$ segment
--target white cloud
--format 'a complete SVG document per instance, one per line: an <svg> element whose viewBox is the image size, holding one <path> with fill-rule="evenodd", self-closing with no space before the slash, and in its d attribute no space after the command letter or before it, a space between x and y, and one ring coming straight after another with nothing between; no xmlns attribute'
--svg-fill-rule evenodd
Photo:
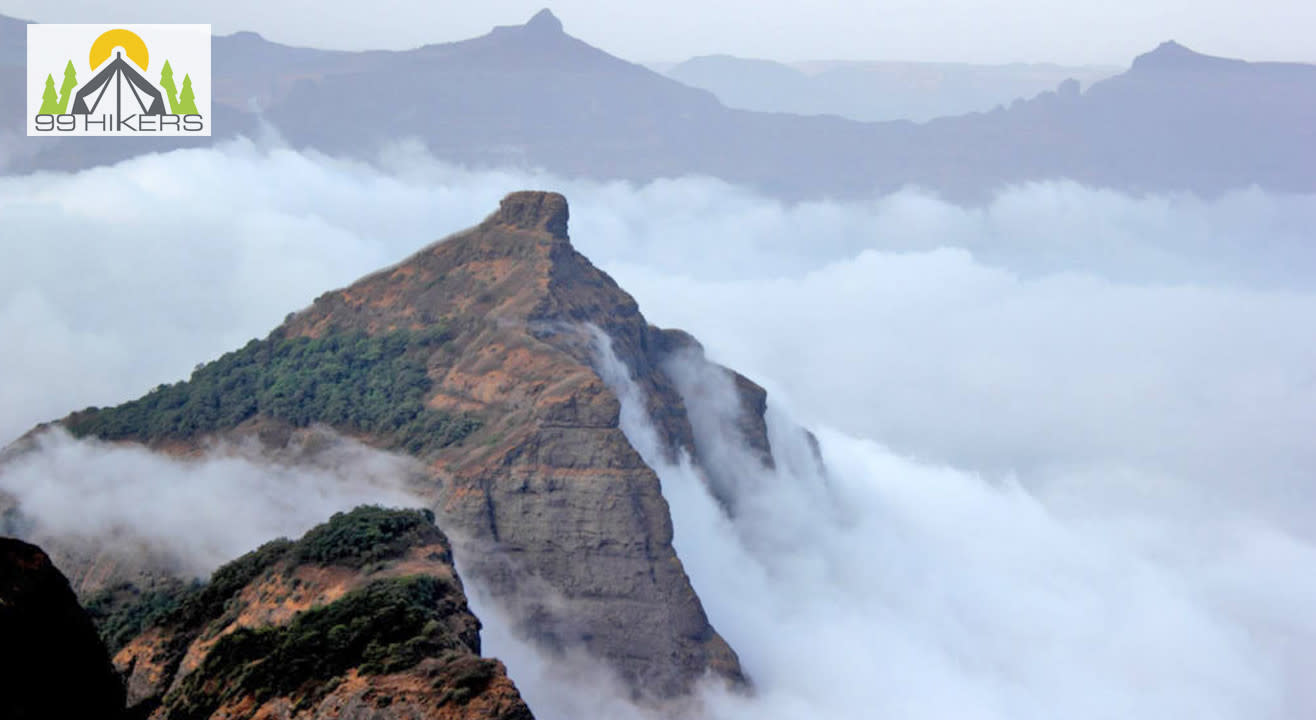
<svg viewBox="0 0 1316 720"><path fill-rule="evenodd" d="M1316 625L1303 610L1316 596L1316 584L1289 581L1294 570L1316 558L1316 548L1266 528L1186 508L1183 517L1163 517L1136 504L1104 507L1100 514L1059 511L1017 483L989 484L973 473L912 462L872 442L826 430L820 438L829 472L825 480L807 472L763 470L744 446L724 433L704 433L724 462L736 462L755 484L741 492L734 521L725 517L689 464L665 465L637 389L606 350L600 368L623 400L622 428L661 477L676 521L677 547L711 616L758 684L752 700L709 689L702 697L714 718L776 718L861 716L930 718L1305 717L1316 705L1303 675L1312 662ZM726 394L710 390L707 376L700 392L683 392L694 413L731 412ZM562 718L553 686L533 684L525 692L552 718ZM508 653L538 681L542 662L511 643ZM773 411L774 447L787 449L789 419ZM709 374L686 359L678 374Z"/></svg>
<svg viewBox="0 0 1316 720"><path fill-rule="evenodd" d="M699 282L631 265L612 267L619 281L637 295L651 320L685 329L703 339L717 360L776 386L810 422L823 422L923 457L996 472L1019 471L1031 479L1050 468L1153 469L1233 495L1265 495L1281 509L1298 493L1309 500L1316 452L1306 430L1316 418L1316 335L1301 330L1316 309L1316 294L1190 286L1133 286L1070 273L1029 280L1008 271L979 265L965 250L948 249L906 255L867 251L853 259L798 277L768 281Z"/></svg>
<svg viewBox="0 0 1316 720"><path fill-rule="evenodd" d="M176 458L154 454L141 447L75 439L60 429L36 435L33 447L0 465L0 490L14 496L36 539L51 537L116 547L123 552L146 550L184 572L204 577L221 565L275 537L297 537L334 514L368 503L394 507L423 507L427 504L407 486L416 473L413 460L375 450L344 438L325 444L314 454L297 454L294 462L274 460L252 447L229 445L212 447L200 458Z"/></svg>
<svg viewBox="0 0 1316 720"><path fill-rule="evenodd" d="M315 296L483 218L507 190L561 189L571 200L574 243L636 296L649 320L694 332L713 357L770 386L776 432L793 416L818 430L831 471L824 494L806 472L767 473L741 465L759 484L734 523L721 517L688 467L661 467L680 552L715 625L736 646L760 693L750 701L712 693L701 698L717 717L1221 717L1306 717L1316 708L1305 674L1313 663L1312 523L1316 453L1308 437L1316 414L1316 336L1307 330L1316 307L1315 198L1244 192L1209 202L1187 197L1130 197L1059 183L1015 188L982 208L958 208L913 190L864 203L784 205L706 178L602 185L516 172L471 173L399 151L378 169L239 143L225 149L146 157L84 174L0 178L0 338L0 437L77 408L130 398L266 331ZM591 672L562 676L492 625L487 649L505 656L541 718L568 717L621 698ZM73 484L48 512L74 519L71 491L97 497L59 458L84 452L74 445L48 454L46 473ZM178 490L148 486L184 505L225 484L218 470ZM105 502L119 522L136 521L132 494ZM144 458L126 455L106 467L124 477ZM643 418L630 418L631 439L642 446ZM150 532L167 538L180 529L163 523ZM722 462L747 463L730 444ZM268 482L253 475L236 486L258 488Z"/></svg>

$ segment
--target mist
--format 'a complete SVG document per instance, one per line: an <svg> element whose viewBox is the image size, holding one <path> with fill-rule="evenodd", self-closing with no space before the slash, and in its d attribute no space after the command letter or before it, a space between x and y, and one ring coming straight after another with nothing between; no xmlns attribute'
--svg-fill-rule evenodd
<svg viewBox="0 0 1316 720"><path fill-rule="evenodd" d="M276 537L298 537L336 513L369 503L393 507L424 507L427 503L407 484L417 473L415 460L382 452L322 429L318 451L274 459L252 444L227 443L215 445L196 458L177 458L154 453L142 447L76 439L60 428L40 432L0 466L0 489L15 498L29 538L59 538L63 543L88 543L123 554L147 553L184 575L204 578L221 565Z"/></svg>
<svg viewBox="0 0 1316 720"><path fill-rule="evenodd" d="M715 419L728 417L717 370L686 357L667 368L705 422L699 436L739 478L737 512L728 516L689 463L663 464L625 371L600 350L600 370L622 398L626 434L661 476L676 530L675 544L713 623L739 653L757 691L746 698L708 687L694 711L713 717L1113 717L1298 718L1316 711L1307 681L1316 635L1313 528L1316 400L1315 198L1248 191L1208 201L1190 196L1127 196L1059 182L1010 188L982 207L959 207L915 188L860 203L784 204L714 180L687 177L643 185L585 183L525 172L476 172L435 163L404 147L368 166L243 141L218 149L149 156L89 172L0 178L0 240L11 256L0 268L0 329L12 350L0 355L0 439L84 406L125 401L259 335L317 296L483 218L508 190L561 190L571 202L573 244L634 295L650 322L692 331L711 357L768 387L774 451L796 459L763 469ZM504 660L539 718L643 716L597 666L543 657L507 632L498 609L467 583L485 627L485 651ZM74 524L88 508L76 458L107 451L61 440L28 462L28 485L49 484L48 521ZM123 450L121 477L155 477L180 485L178 506L269 483L258 466L244 482L182 466L133 468L155 460ZM826 464L825 477L803 461L797 424L816 432ZM135 519L128 496L90 504L115 523ZM161 522L151 532L165 539L182 530ZM277 531L257 522L240 534Z"/></svg>
<svg viewBox="0 0 1316 720"><path fill-rule="evenodd" d="M82 173L0 177L0 244L8 254L0 269L0 332L22 351L0 354L0 438L8 441L37 423L89 405L113 404L187 375L193 366L264 334L323 291L396 261L448 233L476 223L512 188L560 189L572 201L572 237L578 248L624 283L654 322L687 324L691 314L714 324L728 314L683 311L658 285L669 283L708 294L741 289L726 282L754 280L771 295L774 280L802 289L850 271L851 283L862 283L863 265L906 263L916 274L903 280L935 286L951 270L978 281L1004 277L1021 291L1076 282L1089 288L1198 287L1206 297L1255 289L1254 298L1288 305L1310 297L1316 272L1310 228L1316 227L1316 197L1238 193L1209 203L1189 196L1132 198L1062 182L1015 188L981 208L960 208L914 188L864 203L779 203L713 179L687 178L637 186L561 180L541 173L469 171L429 161L414 147L401 146L372 167L243 140L221 148L147 156ZM840 297L833 287L827 308L818 299L798 307L833 318L845 312L844 337L853 323L886 321L860 297ZM927 293L903 298L904 305L928 297L934 304L896 315L917 323L937 308ZM1097 307L1105 317L1126 317L1129 308ZM917 362L941 348L906 354ZM942 291L946 297L969 292L952 286ZM712 345L721 337L699 332ZM873 293L887 281L873 278Z"/></svg>
<svg viewBox="0 0 1316 720"><path fill-rule="evenodd" d="M1016 483L991 483L973 473L911 461L874 443L826 430L819 437L827 469L825 477L798 459L811 453L787 414L773 406L768 416L777 469L766 469L730 428L697 434L727 469L749 478L730 516L709 492L708 479L686 459L667 464L639 388L600 335L598 370L622 400L622 428L661 478L674 517L678 551L717 629L736 647L756 687L751 697L729 692L712 680L680 715L731 718L865 717L1080 718L1193 716L1215 718L1307 716L1316 702L1305 681L1316 625L1305 609L1316 596L1316 583L1294 580L1292 564L1316 559L1310 546L1253 523L1233 523L1193 511L1193 527L1156 519L1134 505L1087 513L1059 510ZM568 719L592 708L607 708L606 716L642 720L666 716L651 708L628 706L608 672L578 657L550 658L503 632L486 635L487 650L503 658L539 717ZM692 413L733 417L739 410L725 371L689 355L668 364ZM498 608L476 603L482 617L499 617ZM561 691L565 677L580 694Z"/></svg>
<svg viewBox="0 0 1316 720"><path fill-rule="evenodd" d="M881 442L910 455L994 474L1016 474L1030 484L1054 482L1057 474L1102 484L1108 492L1136 492L1152 503L1165 483L1186 482L1209 488L1217 502L1268 503L1271 510L1296 513L1294 527L1308 526L1316 451L1306 430L1316 418L1316 336L1301 330L1316 309L1311 293L1250 291L1196 286L1131 286L1066 273L1031 282L1007 271L981 266L962 250L945 249L914 256L866 252L851 261L800 277L766 282L699 283L634 267L614 268L616 278L640 297L680 297L648 311L651 321L681 327L704 339L716 359L766 383L793 403L803 418Z"/></svg>

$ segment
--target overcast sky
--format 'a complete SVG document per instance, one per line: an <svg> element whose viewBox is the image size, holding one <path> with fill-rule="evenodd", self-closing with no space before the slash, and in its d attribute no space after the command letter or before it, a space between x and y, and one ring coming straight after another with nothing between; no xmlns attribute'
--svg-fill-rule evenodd
<svg viewBox="0 0 1316 720"><path fill-rule="evenodd" d="M1316 62L1316 1L1296 0L1081 0L1061 4L1050 0L816 0L810 4L747 0L669 0L659 3L606 3L595 0L557 0L550 5L570 33L600 48L634 61L680 60L695 55L720 53L785 60L828 59L871 59L981 62L1048 61L1070 64L1126 64L1135 56L1170 38L1202 52L1250 59ZM195 22L212 24L219 34L249 29L285 43L340 48L399 48L462 39L485 33L494 25L520 24L545 5L547 0L491 0L479 3L425 0L379 0L369 3L344 0L238 0L179 3L169 0L145 0L110 5L98 0L2 0L0 13L45 22Z"/></svg>

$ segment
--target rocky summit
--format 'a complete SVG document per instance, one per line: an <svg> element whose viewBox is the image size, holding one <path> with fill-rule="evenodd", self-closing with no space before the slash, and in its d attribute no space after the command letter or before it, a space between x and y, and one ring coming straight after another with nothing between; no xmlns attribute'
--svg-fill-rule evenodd
<svg viewBox="0 0 1316 720"><path fill-rule="evenodd" d="M676 353L704 364L701 348L689 335L648 325L631 296L574 249L568 237L568 202L557 193L519 192L507 196L489 218L345 288L326 293L262 339L198 368L191 378L115 408L88 408L61 421L75 435L145 445L159 452L191 456L221 440L255 441L272 453L285 453L325 430L417 458L419 488L458 547L468 581L479 583L522 632L549 653L580 648L611 666L637 696L658 700L683 695L710 672L737 687L746 683L736 654L712 627L672 545L672 522L658 477L620 428L620 400L598 371L601 332L642 391L664 454L687 454L713 488L736 486L698 444L681 394L663 364ZM765 392L751 381L726 370L741 401L735 429L766 465L772 462L764 418ZM69 557L72 566L107 568L103 558Z"/></svg>
<svg viewBox="0 0 1316 720"><path fill-rule="evenodd" d="M744 681L735 654L710 625L672 547L672 523L657 477L619 429L619 400L595 369L597 350L590 326L603 330L649 400L649 409L670 451L698 451L680 395L662 369L662 360L675 351L697 348L690 336L649 326L632 298L572 247L567 232L569 212L565 198L555 193L523 192L509 195L483 224L431 246L401 264L322 297L283 326L285 335L315 337L348 331L376 334L403 328L418 330L441 323L452 337L427 360L427 371L435 381L425 406L451 414L467 413L479 419L482 428L460 445L439 450L429 462L440 516L467 536L473 571L523 619L523 628L551 649L581 645L612 664L638 693L671 696L687 691L692 681L710 670L737 683ZM745 381L746 404L761 410L762 390ZM755 428L766 448L761 416Z"/></svg>

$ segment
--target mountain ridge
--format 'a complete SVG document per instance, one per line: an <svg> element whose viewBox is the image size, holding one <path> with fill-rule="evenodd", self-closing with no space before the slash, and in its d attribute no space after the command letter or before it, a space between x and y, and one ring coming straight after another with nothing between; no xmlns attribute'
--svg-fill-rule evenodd
<svg viewBox="0 0 1316 720"><path fill-rule="evenodd" d="M1195 51L1173 40L1168 40L1161 43L1155 48L1134 58L1130 70L1184 70L1199 71L1209 69L1243 69L1250 66L1259 66L1269 68L1311 68L1313 64L1290 61L1252 61L1211 55Z"/></svg>
<svg viewBox="0 0 1316 720"><path fill-rule="evenodd" d="M728 109L712 95L606 53L558 29L556 20L543 15L534 25L504 26L477 38L401 51L320 51L261 42L249 34L216 38L214 56L217 137L212 141L171 142L146 138L12 144L7 172L88 167L152 151L206 145L239 134L257 135L260 121L272 123L292 147L370 160L397 140L415 139L437 159L473 167L543 169L565 177L641 182L693 174L711 176L788 200L868 197L916 184L960 203L981 203L1012 184L1066 178L1088 185L1133 193L1189 191L1208 197L1254 185L1275 192L1316 192L1316 172L1299 151L1316 141L1316 65L1203 61L1208 56L1180 53L1172 63L1165 50L1081 92L1069 85L986 112L928 120L863 123L827 116L809 117ZM21 67L0 75L0 86L22 88ZM7 124L21 128L21 108L15 107ZM1156 66L1174 66L1175 72L1149 72Z"/></svg>
<svg viewBox="0 0 1316 720"><path fill-rule="evenodd" d="M469 610L449 542L429 512L363 507L337 514L295 541L277 538L219 568L205 586L175 589L167 601L149 599L160 607L114 655L114 667L126 680L128 702L134 712L159 720L201 720L212 717L284 717L298 719L421 717L448 720L533 720L499 661L481 657L480 622ZM149 600L141 597L108 610L103 625L138 613L135 606Z"/></svg>
<svg viewBox="0 0 1316 720"><path fill-rule="evenodd" d="M557 193L521 192L508 195L484 222L425 247L405 260L319 297L263 339L198 368L191 378L115 408L87 408L61 421L76 434L137 444L178 457L193 457L216 445L255 443L272 457L333 441L318 424L368 444L413 455L420 467L410 486L425 497L461 550L468 574L507 611L515 628L551 654L578 647L609 664L636 695L658 702L687 694L707 672L741 689L748 684L735 653L712 627L672 545L672 521L658 478L620 429L620 401L596 369L598 332L604 333L648 400L647 409L669 457L689 456L714 488L734 485L714 463L705 463L681 394L663 364L675 354L706 365L697 342L684 332L656 328L645 322L634 299L572 247L567 230L569 208ZM766 393L746 377L709 365L730 377L742 404L735 428L768 466L773 461L764 417ZM410 444L408 427L432 433L456 416L472 419L469 431ZM68 572L80 578L103 558L75 559ZM402 416L390 411L403 398L413 398ZM376 411L373 398L392 398ZM359 385L365 394L338 391Z"/></svg>
<svg viewBox="0 0 1316 720"><path fill-rule="evenodd" d="M1072 77L1085 86L1119 72L1122 68L1033 64L981 65L955 63L879 61L811 61L795 63L721 55L706 55L689 59L658 70L686 84L711 91L728 107L759 112L781 112L808 116L833 115L859 122L885 122L903 120L917 122L978 112L1054 89L1061 82Z"/></svg>

